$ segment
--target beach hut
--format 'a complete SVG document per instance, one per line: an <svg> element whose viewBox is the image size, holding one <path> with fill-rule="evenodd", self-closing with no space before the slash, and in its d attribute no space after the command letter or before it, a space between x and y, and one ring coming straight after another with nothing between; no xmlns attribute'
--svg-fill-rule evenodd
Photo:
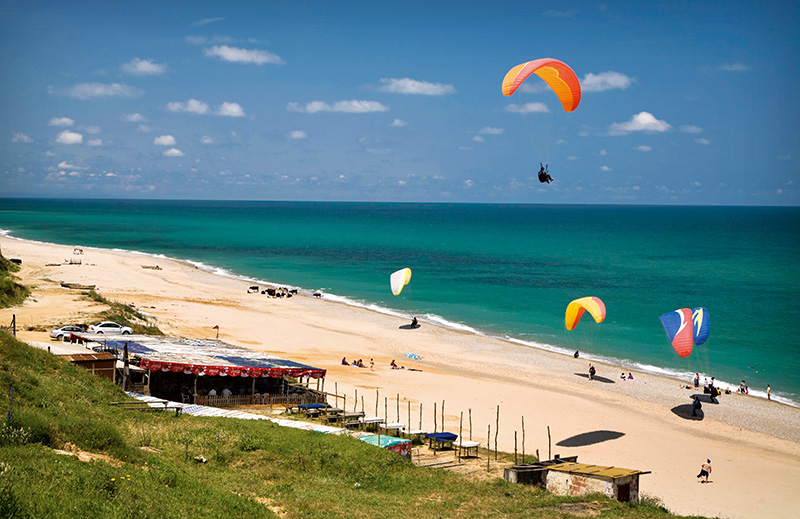
<svg viewBox="0 0 800 519"><path fill-rule="evenodd" d="M60 355L60 357L91 372L95 375L115 382L115 376L116 358L112 353L106 352L94 352L92 353L76 353L64 355Z"/></svg>

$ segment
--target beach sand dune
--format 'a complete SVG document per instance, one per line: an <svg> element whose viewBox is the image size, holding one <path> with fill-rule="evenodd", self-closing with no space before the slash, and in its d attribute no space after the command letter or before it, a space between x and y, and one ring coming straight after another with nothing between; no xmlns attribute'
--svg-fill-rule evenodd
<svg viewBox="0 0 800 519"><path fill-rule="evenodd" d="M548 425L554 454L577 455L582 462L652 471L641 479L642 492L659 498L675 513L742 518L796 518L800 498L800 409L739 394L721 395L719 404L704 403L702 419L692 419L689 406L694 391L680 388L682 381L637 372L633 381L618 380L620 368L596 363L600 380L588 381L588 361L424 323L416 330L400 329L406 320L305 295L279 299L247 293L248 282L212 274L188 264L144 255L83 247L82 265L45 266L71 256L74 248L0 237L3 256L23 259L20 279L33 288L33 295L22 307L0 310L0 322L7 324L15 313L20 339L47 340L46 332L24 331L28 327L87 322L103 305L81 299L79 292L60 287L61 281L96 285L100 294L157 317L157 325L170 336L215 337L217 324L220 339L243 347L266 352L328 370L324 388L347 396L347 408L363 403L366 413L383 416L388 402L388 419L406 422L410 403L412 427L418 425L420 403L424 413L423 428L433 431L433 409L436 404L441 431L441 405L445 404L445 429L457 433L462 411L465 437L469 437L467 416L472 414L472 438L487 445L487 425L491 425L493 447L498 405L500 410L498 448L513 453L515 430L520 441L524 417L527 453L548 454ZM712 459L712 485L700 485L695 477L706 458ZM375 369L341 366L341 358L375 360ZM407 351L421 355L420 361L405 358ZM408 369L390 370L391 359ZM140 268L158 263L162 270Z"/></svg>

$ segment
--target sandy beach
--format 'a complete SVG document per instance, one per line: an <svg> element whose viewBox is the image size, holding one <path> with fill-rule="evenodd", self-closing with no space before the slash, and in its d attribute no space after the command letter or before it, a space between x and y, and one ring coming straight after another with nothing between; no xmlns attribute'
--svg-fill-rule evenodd
<svg viewBox="0 0 800 519"><path fill-rule="evenodd" d="M15 314L20 340L48 340L46 332L26 329L87 322L103 305L80 299L80 292L60 287L61 282L93 284L104 297L128 304L157 318L157 326L169 336L213 337L218 324L220 340L326 369L325 390L347 395L347 407L353 407L356 390L369 415L375 411L377 394L379 416L384 414L384 398L389 397L389 418L395 418L397 395L400 399L399 421L407 421L407 402L411 402L412 425L417 425L420 402L424 411L423 428L433 431L433 407L445 404L447 430L457 432L462 411L466 422L471 409L474 439L486 446L487 425L491 425L493 446L497 406L500 410L498 449L513 452L515 430L521 437L523 417L526 436L525 452L547 455L549 425L554 453L579 456L581 462L651 471L640 480L642 493L659 497L671 512L735 518L796 517L800 502L800 412L798 408L745 395L720 395L719 404L703 403L703 420L692 420L684 414L695 391L680 388L686 382L637 372L632 381L619 380L620 367L597 365L598 380L588 381L588 361L424 323L418 330L402 329L407 320L302 294L288 299L247 293L248 282L214 274L185 263L138 254L82 247L83 255L74 255L72 247L0 237L3 256L23 259L18 277L33 290L23 307L0 310L0 322L8 324ZM706 458L712 459L711 484L700 484L695 477ZM341 358L374 360L376 367L361 369L341 365ZM421 371L389 369L390 361ZM420 361L403 357L406 351L421 355ZM80 258L80 265L63 265L63 261ZM141 268L157 264L161 270Z"/></svg>

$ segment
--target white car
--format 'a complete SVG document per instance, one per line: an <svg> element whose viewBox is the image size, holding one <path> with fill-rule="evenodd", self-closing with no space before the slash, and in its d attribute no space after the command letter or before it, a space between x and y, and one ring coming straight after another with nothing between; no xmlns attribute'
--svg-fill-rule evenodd
<svg viewBox="0 0 800 519"><path fill-rule="evenodd" d="M73 333L84 333L85 331L82 327L76 326L62 326L62 327L50 330L50 337L57 340L62 341L65 337L69 337Z"/></svg>
<svg viewBox="0 0 800 519"><path fill-rule="evenodd" d="M112 322L103 322L89 326L87 333L102 334L119 334L123 335L132 334L133 332L132 328L128 327Z"/></svg>

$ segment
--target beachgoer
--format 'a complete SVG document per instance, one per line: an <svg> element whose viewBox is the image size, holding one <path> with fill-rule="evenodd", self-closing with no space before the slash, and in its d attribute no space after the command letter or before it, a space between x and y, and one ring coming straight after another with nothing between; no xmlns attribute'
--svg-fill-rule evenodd
<svg viewBox="0 0 800 519"><path fill-rule="evenodd" d="M716 404L717 403L716 398L720 393L718 389L712 385L711 387L710 385L710 398L711 402Z"/></svg>
<svg viewBox="0 0 800 519"><path fill-rule="evenodd" d="M621 380L625 380L626 379L625 374L626 373L622 372L620 378Z"/></svg>
<svg viewBox="0 0 800 519"><path fill-rule="evenodd" d="M360 369L361 368L365 367L362 359L359 359L357 363L357 365Z"/></svg>
<svg viewBox="0 0 800 519"><path fill-rule="evenodd" d="M374 360L372 357L370 360L370 369L373 370L374 366Z"/></svg>
<svg viewBox="0 0 800 519"><path fill-rule="evenodd" d="M390 364L391 369L398 369L398 367L394 359L393 359Z"/></svg>
<svg viewBox="0 0 800 519"><path fill-rule="evenodd" d="M771 389L770 385L767 385L767 392L768 400L771 400Z"/></svg>
<svg viewBox="0 0 800 519"><path fill-rule="evenodd" d="M694 399L692 406L692 416L697 416L697 411L701 409L702 405L699 396L695 396Z"/></svg>
<svg viewBox="0 0 800 519"><path fill-rule="evenodd" d="M412 328L416 328L419 326L418 321L418 319L414 316L412 320L411 326Z"/></svg>
<svg viewBox="0 0 800 519"><path fill-rule="evenodd" d="M232 395L232 393L226 386L222 391L222 393L221 393L223 397L228 397Z"/></svg>
<svg viewBox="0 0 800 519"><path fill-rule="evenodd" d="M711 465L711 460L707 458L707 461L701 465L701 470L697 477L697 478L701 478L701 483L707 483L711 470L712 470Z"/></svg>
<svg viewBox="0 0 800 519"><path fill-rule="evenodd" d="M576 358L576 360L579 356L579 351L575 350L577 351L574 354L574 358Z"/></svg>
<svg viewBox="0 0 800 519"><path fill-rule="evenodd" d="M350 365L346 359L346 357L343 357L342 361L341 362L342 365L346 365L348 366Z"/></svg>
<svg viewBox="0 0 800 519"><path fill-rule="evenodd" d="M208 396L217 396L217 393L215 389L213 388L208 392Z"/></svg>
<svg viewBox="0 0 800 519"><path fill-rule="evenodd" d="M632 372L629 372L627 379L629 380L633 380L633 376Z"/></svg>
<svg viewBox="0 0 800 519"><path fill-rule="evenodd" d="M699 387L699 373L696 372L694 380L694 387L697 388Z"/></svg>
<svg viewBox="0 0 800 519"><path fill-rule="evenodd" d="M593 365L590 365L589 370L589 376L590 380L593 380L595 376L596 372L596 370Z"/></svg>

